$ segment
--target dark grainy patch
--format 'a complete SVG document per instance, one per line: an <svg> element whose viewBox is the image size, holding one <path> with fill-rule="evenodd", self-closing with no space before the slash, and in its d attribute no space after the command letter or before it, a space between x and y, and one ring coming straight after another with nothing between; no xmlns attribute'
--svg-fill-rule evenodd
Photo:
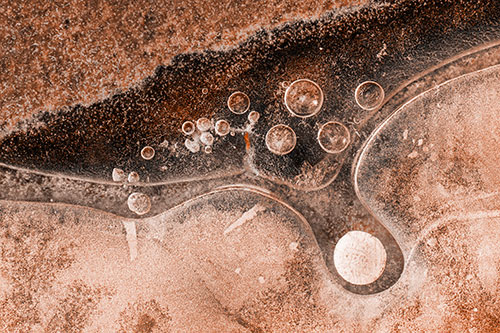
<svg viewBox="0 0 500 333"><path fill-rule="evenodd" d="M76 332L80 332L85 328L89 321L90 316L94 313L98 304L103 297L110 294L105 288L93 287L87 285L81 281L74 281L68 288L68 290L64 298L59 301L55 313L50 320L46 329L46 332L66 332L71 333Z"/></svg>
<svg viewBox="0 0 500 333"><path fill-rule="evenodd" d="M167 308L161 306L156 300L153 299L148 301L139 300L133 303L128 305L126 309L120 313L120 333L131 333L129 332L140 333L169 332L171 319Z"/></svg>
<svg viewBox="0 0 500 333"><path fill-rule="evenodd" d="M468 32L471 39L479 28L496 19L498 4L491 0L483 0L473 4L468 1L419 1L397 1L394 5L366 7L347 13L331 12L315 21L300 21L269 31L261 30L235 49L194 54L179 54L168 66L159 66L154 75L144 75L143 83L88 106L59 107L57 112L41 112L22 124L17 122L16 130L1 138L0 151L3 162L48 171L59 171L108 179L113 167L127 165L134 169L141 167L137 159L137 146L147 144L158 145L164 140L184 142L180 128L184 120L223 114L228 93L243 87L250 91L253 108L262 109L262 120L271 118L277 112L266 112L265 107L274 103L275 88L281 79L305 75L321 84L328 96L336 96L340 98L326 98L324 107L347 119L355 115L349 97L361 77L385 74L391 79L381 83L390 91L398 83L434 64L440 58L447 58L446 49L441 47L444 40L460 49L465 38L457 34ZM301 160L310 161L296 151L298 160L285 163L269 155L261 140L252 140L252 146L262 148L261 160L269 175L285 173L300 175ZM152 18L138 17L128 20L138 13L128 13L124 19L125 23L153 22ZM388 55L386 61L380 61L377 56L383 46ZM114 8L106 8L104 12L114 19ZM413 64L408 61L418 56L423 61ZM323 152L315 145L314 153L321 157ZM474 45L479 41L471 40L467 47ZM203 88L209 89L207 94L200 93ZM200 13L208 8L199 7ZM135 38L127 38L127 42L132 42ZM443 30L452 35L443 35Z"/></svg>

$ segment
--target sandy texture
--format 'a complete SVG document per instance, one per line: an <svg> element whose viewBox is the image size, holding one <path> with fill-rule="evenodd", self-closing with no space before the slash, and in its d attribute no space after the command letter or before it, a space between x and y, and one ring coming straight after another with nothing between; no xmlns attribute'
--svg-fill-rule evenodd
<svg viewBox="0 0 500 333"><path fill-rule="evenodd" d="M272 28L291 20L316 18L332 9L365 3L365 0L345 0L310 2L273 0L264 2L223 0L219 1L190 0L186 1L78 1L32 2L3 0L0 6L0 18L3 23L0 28L0 125L12 124L41 110L53 110L78 103L88 104L104 98L117 91L126 89L152 74L158 65L168 64L173 56L181 53L233 47L259 29Z"/></svg>

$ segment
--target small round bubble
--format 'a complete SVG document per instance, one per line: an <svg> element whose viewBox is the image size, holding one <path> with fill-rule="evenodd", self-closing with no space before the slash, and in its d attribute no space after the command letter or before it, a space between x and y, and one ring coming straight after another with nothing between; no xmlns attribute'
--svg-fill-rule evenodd
<svg viewBox="0 0 500 333"><path fill-rule="evenodd" d="M129 173L128 178L128 182L132 183L139 182L140 178L139 174L137 172L133 171Z"/></svg>
<svg viewBox="0 0 500 333"><path fill-rule="evenodd" d="M296 142L296 134L288 125L280 124L273 127L267 132L265 140L267 148L274 154L279 155L285 155L291 152L295 148Z"/></svg>
<svg viewBox="0 0 500 333"><path fill-rule="evenodd" d="M125 181L126 177L125 173L122 169L116 168L114 168L112 172L112 177L113 181L118 182L120 182Z"/></svg>
<svg viewBox="0 0 500 333"><path fill-rule="evenodd" d="M251 111L248 116L248 120L252 123L256 123L259 119L260 118L260 114L259 113L255 111Z"/></svg>
<svg viewBox="0 0 500 333"><path fill-rule="evenodd" d="M300 79L291 83L285 92L284 102L286 107L291 114L298 117L305 118L310 117L318 113L322 107L324 98L322 90L319 85L312 81L307 79Z"/></svg>
<svg viewBox="0 0 500 333"><path fill-rule="evenodd" d="M323 150L329 153L339 153L343 151L347 148L350 143L350 133L346 126L339 122L331 121L326 123L322 126L318 132L317 140L319 144Z"/></svg>
<svg viewBox="0 0 500 333"><path fill-rule="evenodd" d="M203 132L207 131L211 128L211 124L210 120L204 117L197 120L196 125L199 131Z"/></svg>
<svg viewBox="0 0 500 333"><path fill-rule="evenodd" d="M155 149L150 146L145 146L141 151L141 157L146 160L150 160L154 157L155 153Z"/></svg>
<svg viewBox="0 0 500 333"><path fill-rule="evenodd" d="M230 130L230 124L225 120L218 120L215 125L215 130L216 134L220 136L224 136L228 134Z"/></svg>
<svg viewBox="0 0 500 333"><path fill-rule="evenodd" d="M205 145L209 146L213 144L214 140L214 138L212 134L208 132L203 132L200 136L200 141Z"/></svg>
<svg viewBox="0 0 500 333"><path fill-rule="evenodd" d="M245 93L238 91L231 94L228 99L227 104L230 111L236 114L243 114L248 111L248 110L250 106L250 99Z"/></svg>
<svg viewBox="0 0 500 333"><path fill-rule="evenodd" d="M130 194L127 201L128 206L130 210L138 215L143 215L149 212L151 208L151 202L149 196L143 193L140 193L136 192L131 194Z"/></svg>
<svg viewBox="0 0 500 333"><path fill-rule="evenodd" d="M189 121L187 121L183 123L182 127L182 131L185 135L189 135L193 134L195 130L195 126L193 122Z"/></svg>
<svg viewBox="0 0 500 333"><path fill-rule="evenodd" d="M383 103L385 95L384 91L381 85L376 82L372 81L365 81L358 86L355 91L355 99L358 105L362 108L366 110L373 110L380 106Z"/></svg>

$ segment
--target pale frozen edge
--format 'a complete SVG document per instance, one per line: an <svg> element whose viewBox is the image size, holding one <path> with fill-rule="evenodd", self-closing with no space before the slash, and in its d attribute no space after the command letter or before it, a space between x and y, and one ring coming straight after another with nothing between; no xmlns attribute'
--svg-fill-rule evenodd
<svg viewBox="0 0 500 333"><path fill-rule="evenodd" d="M123 224L126 232L126 238L128 245L129 249L130 259L132 261L137 258L138 252L138 243L137 239L136 222L134 221L122 221Z"/></svg>
<svg viewBox="0 0 500 333"><path fill-rule="evenodd" d="M256 204L256 205L244 213L243 213L241 217L237 219L237 220L224 230L223 234L225 235L232 231L238 227L251 220L256 217L258 213L264 211L266 208L260 205L261 204Z"/></svg>

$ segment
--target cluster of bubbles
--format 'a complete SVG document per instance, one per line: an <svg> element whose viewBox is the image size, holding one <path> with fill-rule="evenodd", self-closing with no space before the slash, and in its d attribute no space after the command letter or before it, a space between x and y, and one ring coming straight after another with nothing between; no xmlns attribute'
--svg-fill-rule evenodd
<svg viewBox="0 0 500 333"><path fill-rule="evenodd" d="M211 132L212 128L218 136L228 135L230 126L228 122L224 120L219 120L213 125L212 121L207 118L203 117L197 120L196 123L189 121L184 122L181 129L184 134L189 137L185 139L184 145L190 152L195 153L199 152L202 147L205 153L211 153L215 138Z"/></svg>
<svg viewBox="0 0 500 333"><path fill-rule="evenodd" d="M240 91L236 91L230 95L227 101L227 105L230 111L235 114L240 115L245 114L250 108L250 99L248 95ZM248 120L251 126L255 125L258 121L260 117L259 113L255 111L251 111L248 115Z"/></svg>
<svg viewBox="0 0 500 333"><path fill-rule="evenodd" d="M138 215L143 215L149 212L151 205L149 197L145 194L141 193L133 193L129 195L127 203L130 210ZM133 184L139 182L140 178L139 174L133 170L127 175L124 170L118 168L114 168L112 172L112 178L114 182L122 183L127 182ZM154 149L146 145L141 151L141 155L144 159L149 160L154 157Z"/></svg>
<svg viewBox="0 0 500 333"><path fill-rule="evenodd" d="M114 168L112 171L112 178L114 182L118 182L122 183L126 181L130 183L135 183L139 182L140 178L139 174L137 172L133 171L131 172L127 175L124 170L123 170L119 168Z"/></svg>
<svg viewBox="0 0 500 333"><path fill-rule="evenodd" d="M139 215L143 215L149 212L151 208L151 204L150 199L148 195L141 193L135 192L130 194L127 201L128 208L133 212ZM127 174L123 169L117 168L112 169L112 178L114 182L122 183L127 182L132 184L140 182L140 176L136 171L132 171ZM150 160L154 158L155 154L155 150L150 146L144 146L140 152L141 157L145 160ZM164 146L169 143L163 143L163 147Z"/></svg>
<svg viewBox="0 0 500 333"><path fill-rule="evenodd" d="M138 215L143 215L149 212L151 207L150 198L145 194L136 192L129 195L127 202L128 206L130 210ZM112 177L113 181L123 183L128 181L130 183L139 183L140 177L138 173L134 171L131 172L127 175L122 169L118 168L114 168L112 172ZM152 159L154 155L154 149L146 145L141 152L141 156L147 160Z"/></svg>
<svg viewBox="0 0 500 333"><path fill-rule="evenodd" d="M324 100L324 95L320 86L316 83L308 79L299 79L291 83L283 82L282 86L286 88L284 99L284 103L286 108L293 116L301 118L308 118L314 116L321 110ZM343 123L333 120L322 124L317 134L317 140L320 147L326 152L332 154L338 154L344 151L349 145L351 141L350 133L347 127ZM273 127L267 132L265 141L267 147L273 154L280 155L285 155L291 152L294 148L296 144L296 135L292 128L284 124L280 124ZM373 81L367 81L360 84L355 91L355 99L357 103L362 109L369 110L376 110L383 102L385 97L383 88L377 83Z"/></svg>
<svg viewBox="0 0 500 333"><path fill-rule="evenodd" d="M314 81L307 79L299 79L291 83L287 82L282 83L283 88L286 88L284 99L285 108L295 117L306 118L314 116L320 112L324 101L324 95L320 86ZM198 153L202 148L205 153L211 153L215 138L212 132L221 137L234 133L228 121L224 119L215 121L202 117L195 122L186 120L182 125L181 130L187 137L183 145L192 153ZM339 121L333 120L322 124L317 134L318 145L326 152L332 154L338 154L342 152L349 146L351 139L349 129ZM297 137L294 131L290 126L283 124L278 124L268 130L265 137L265 143L269 151L277 155L286 155L293 151L297 142ZM355 100L360 107L365 110L374 110L382 104L385 97L383 88L377 83L373 81L367 81L360 84L355 91ZM250 108L250 97L242 91L235 91L228 97L227 106L230 111L237 115L245 114ZM138 193L132 193L128 199L128 205L131 210L140 216L150 211L150 199L146 194ZM113 181L135 183L139 182L140 178L138 172L132 171L127 175L122 169L114 168L112 174ZM156 152L152 146L144 146L139 154L145 160L150 160L154 158ZM249 130L257 123L260 117L259 113L255 111L248 112ZM208 91L202 91L205 95Z"/></svg>
<svg viewBox="0 0 500 333"><path fill-rule="evenodd" d="M114 182L123 182L127 181L130 183L136 183L140 181L140 175L135 171L131 171L127 175L123 169L117 168L112 169L112 178ZM149 146L146 146L141 149L140 156L145 160L149 160L153 159L155 155L155 151L153 147Z"/></svg>
<svg viewBox="0 0 500 333"><path fill-rule="evenodd" d="M195 122L191 121L185 121L182 125L181 129L184 134L189 137L185 139L184 145L190 152L195 153L199 152L203 148L204 153L211 153L215 139L213 132L218 136L222 137L229 134L234 135L235 130L231 129L230 123L224 119L217 120L214 124L213 120L204 117L199 119ZM236 91L229 96L227 102L228 109L233 113L239 115L245 114L250 108L250 98L244 92ZM252 126L257 123L260 117L259 113L255 111L251 111L248 115L248 119L250 126Z"/></svg>
<svg viewBox="0 0 500 333"><path fill-rule="evenodd" d="M284 99L284 103L286 108L293 116L301 118L308 118L314 116L321 110L324 100L324 95L322 90L318 84L313 81L306 79L300 79L290 83L281 84L286 88ZM321 147L326 151L330 153L338 153L345 149L350 142L350 134L346 127L337 122L328 122L322 126L318 133L318 141ZM285 155L291 152L295 148L297 140L296 135L292 128L284 124L280 124L273 127L267 132L265 140L267 148L274 154L279 155ZM345 131L332 131L330 127L332 123L337 124L344 127ZM339 143L343 143L341 148Z"/></svg>

